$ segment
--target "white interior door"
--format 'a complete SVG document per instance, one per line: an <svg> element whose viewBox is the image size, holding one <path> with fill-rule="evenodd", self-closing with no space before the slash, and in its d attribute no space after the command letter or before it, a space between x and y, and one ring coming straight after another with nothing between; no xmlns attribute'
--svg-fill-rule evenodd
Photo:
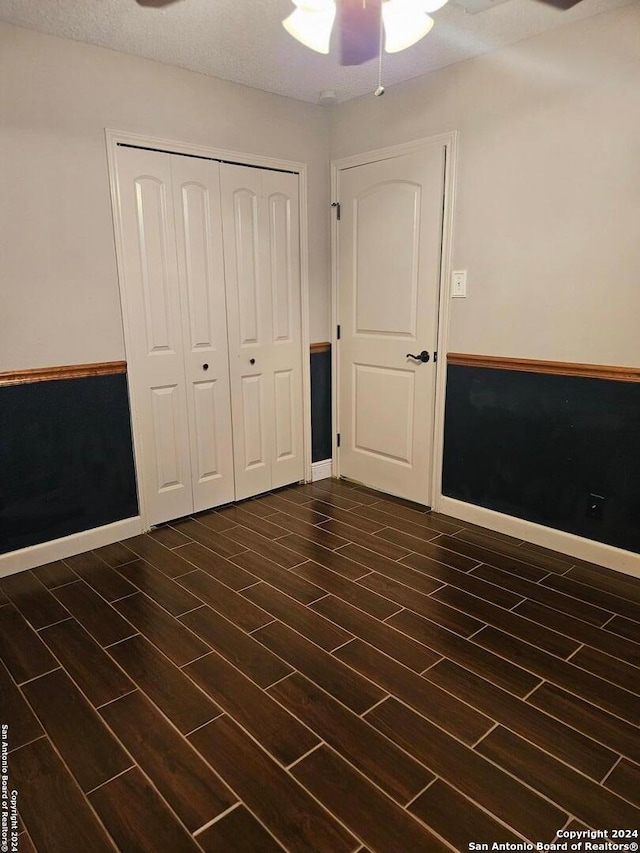
<svg viewBox="0 0 640 853"><path fill-rule="evenodd" d="M138 487L143 494L147 522L152 525L193 512L190 451L183 349L183 339L174 218L170 154L120 147L117 154L117 173L123 254L121 259L124 277L122 295L126 301L128 374L134 410L137 466L140 481Z"/></svg>
<svg viewBox="0 0 640 853"><path fill-rule="evenodd" d="M291 174L222 163L221 179L234 447L236 500L303 479L303 427L298 176Z"/></svg>
<svg viewBox="0 0 640 853"><path fill-rule="evenodd" d="M173 155L171 159L184 350L184 359L190 439L193 510L198 511L233 501L235 496L234 482L225 289L221 215L219 162Z"/></svg>
<svg viewBox="0 0 640 853"><path fill-rule="evenodd" d="M425 150L343 170L338 174L341 217L338 227L338 319L341 329L338 353L340 474L380 490L424 504L430 503L435 387L434 350L436 346L441 252L444 180L444 146L435 144ZM426 363L407 356L427 351L430 359Z"/></svg>

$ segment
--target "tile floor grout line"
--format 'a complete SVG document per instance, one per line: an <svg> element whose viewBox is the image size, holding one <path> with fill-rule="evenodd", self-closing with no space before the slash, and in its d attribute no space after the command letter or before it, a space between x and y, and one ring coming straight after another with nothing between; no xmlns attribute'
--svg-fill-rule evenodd
<svg viewBox="0 0 640 853"><path fill-rule="evenodd" d="M187 732L183 733L181 732L183 738L187 740L195 733L209 725L212 722L216 720L226 712L222 709L220 709L219 713L215 714L215 715L205 722L197 726L193 729ZM201 692L213 702L210 696L200 687ZM198 687L197 683L195 687Z"/></svg>
<svg viewBox="0 0 640 853"><path fill-rule="evenodd" d="M285 770L289 771L299 763L301 762L314 752L324 746L327 746L327 744L324 740L320 738L319 743L315 744L313 747L293 761L289 764L285 766ZM315 734L319 737L313 729L309 729Z"/></svg>
<svg viewBox="0 0 640 853"><path fill-rule="evenodd" d="M427 673L436 666L443 661L447 660L446 656L440 653L434 653L436 654L440 654L440 657L438 657L430 664L422 670L419 674L424 677L426 672Z"/></svg>
<svg viewBox="0 0 640 853"><path fill-rule="evenodd" d="M43 733L37 737L33 738L30 740L15 747L9 749L7 754L10 755L26 747L31 745L36 742L43 739L49 739L46 732L40 723L39 718L36 718L41 726Z"/></svg>
<svg viewBox="0 0 640 853"><path fill-rule="evenodd" d="M297 674L301 674L298 670L293 667L291 667L292 671L281 677L277 679L271 683L260 688L265 692L269 693L268 692L270 689L291 677L292 675ZM292 666L290 664L287 665Z"/></svg>
<svg viewBox="0 0 640 853"><path fill-rule="evenodd" d="M578 647L579 648L575 649L567 658L564 659L568 662L573 660L571 659L579 652L583 649L584 649L586 644L585 643L581 643ZM639 671L639 675L640 677L640 673ZM584 670L587 671L589 670Z"/></svg>
<svg viewBox="0 0 640 853"><path fill-rule="evenodd" d="M439 775L432 772L434 776L434 778L409 800L403 806L404 810L409 810L411 805L430 787L437 781L443 781Z"/></svg>
<svg viewBox="0 0 640 853"><path fill-rule="evenodd" d="M137 692L141 692L144 693L136 682L132 678L132 683L135 685L134 688L101 704L96 706L92 704L92 709L93 707L95 711L99 711L108 706L116 702L125 697Z"/></svg>
<svg viewBox="0 0 640 853"><path fill-rule="evenodd" d="M331 649L326 650L331 656L337 651L343 648L351 643L357 637L354 635L347 640Z"/></svg>
<svg viewBox="0 0 640 853"><path fill-rule="evenodd" d="M605 786L606 781L623 760L623 756L621 754L611 767L604 775L600 781L601 786Z"/></svg>
<svg viewBox="0 0 640 853"><path fill-rule="evenodd" d="M498 722L494 722L494 724L483 734L481 736L476 742L470 745L471 749L475 751L477 746L493 732L498 727L502 726L502 724ZM518 735L517 731L515 734Z"/></svg>
<svg viewBox="0 0 640 853"><path fill-rule="evenodd" d="M177 668L182 671L188 666L210 655L214 651L210 646L207 651L200 655L190 660L185 663L180 665L174 664L179 667ZM156 648L155 644L151 644ZM189 627L185 625L184 627ZM209 644L204 643L207 645Z"/></svg>
<svg viewBox="0 0 640 853"><path fill-rule="evenodd" d="M104 781L92 789L88 791L84 792L84 796L88 799L91 795L106 785L107 785L116 779L124 775L139 766L134 762L131 766L121 771L110 778Z"/></svg>
<svg viewBox="0 0 640 853"><path fill-rule="evenodd" d="M325 593L317 598L312 600L308 602L304 605L305 607L310 608L317 603L322 600L330 596L332 594L328 592L325 592Z"/></svg>
<svg viewBox="0 0 640 853"><path fill-rule="evenodd" d="M251 636L255 633L259 631L263 628L267 627L267 626L279 621L277 618L274 618L269 621L255 628L250 631L246 632L249 636Z"/></svg>
<svg viewBox="0 0 640 853"><path fill-rule="evenodd" d="M484 623L475 631L471 634L463 638L467 640L471 640L483 631L486 627L495 627L488 623ZM470 617L473 618L478 618L476 617Z"/></svg>
<svg viewBox="0 0 640 853"><path fill-rule="evenodd" d="M174 618L179 619L186 615L194 612L201 609L207 605L203 602L195 607L180 613L172 614Z"/></svg>
<svg viewBox="0 0 640 853"><path fill-rule="evenodd" d="M365 715L372 711L380 705L384 703L387 699L392 698L392 694L385 691L386 694L372 705L357 715L360 719L364 719Z"/></svg>
<svg viewBox="0 0 640 853"><path fill-rule="evenodd" d="M141 632L137 631L136 632L126 637L120 639L114 642L107 645L100 647L104 650L111 648L135 637L141 635ZM82 628L83 627L79 620L75 620L80 624Z"/></svg>
<svg viewBox="0 0 640 853"><path fill-rule="evenodd" d="M32 623L28 623L36 633L41 634L39 633L47 630L55 626L63 623L69 621L74 618L72 614L70 614L70 615L54 622L36 629L30 624ZM8 603L13 604L13 601ZM25 619L25 621L29 621L27 620ZM25 618L24 615L23 618Z"/></svg>
<svg viewBox="0 0 640 853"><path fill-rule="evenodd" d="M136 587L134 591L126 594L115 599L110 600L108 603L111 605L118 603L139 593L144 591Z"/></svg>
<svg viewBox="0 0 640 853"><path fill-rule="evenodd" d="M33 677L20 682L15 681L16 686L20 688L24 687L26 685L38 680L59 670L65 668L58 662L57 666L50 669ZM59 659L52 655L56 661Z"/></svg>
<svg viewBox="0 0 640 853"><path fill-rule="evenodd" d="M545 684L552 684L549 682L543 678L543 679L529 691L521 697L522 701L527 702L530 697L541 687Z"/></svg>
<svg viewBox="0 0 640 853"><path fill-rule="evenodd" d="M242 803L239 798L238 801L196 830L191 833L192 837L195 838L207 830L216 823L238 808L242 806Z"/></svg>

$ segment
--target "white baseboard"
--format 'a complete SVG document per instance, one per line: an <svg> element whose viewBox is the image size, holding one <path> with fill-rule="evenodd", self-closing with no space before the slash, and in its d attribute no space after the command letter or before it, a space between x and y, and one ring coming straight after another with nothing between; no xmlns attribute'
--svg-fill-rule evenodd
<svg viewBox="0 0 640 853"><path fill-rule="evenodd" d="M312 463L312 482L324 479L331 478L332 474L332 460L330 459Z"/></svg>
<svg viewBox="0 0 640 853"><path fill-rule="evenodd" d="M518 538L547 548L633 576L640 577L640 555L612 546L501 513L441 495L438 504L438 511L446 515Z"/></svg>
<svg viewBox="0 0 640 853"><path fill-rule="evenodd" d="M143 524L140 516L130 518L61 538L0 555L0 578L9 575L81 553L143 533Z"/></svg>

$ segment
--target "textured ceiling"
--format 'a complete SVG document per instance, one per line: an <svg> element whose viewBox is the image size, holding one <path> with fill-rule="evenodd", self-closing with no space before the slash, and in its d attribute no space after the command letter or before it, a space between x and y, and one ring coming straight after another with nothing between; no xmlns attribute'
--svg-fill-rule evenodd
<svg viewBox="0 0 640 853"><path fill-rule="evenodd" d="M340 102L373 91L377 84L377 63L373 61L359 67L341 68L334 48L329 56L317 55L292 39L281 26L281 20L293 10L292 0L181 0L163 9L141 7L133 0L0 0L0 20L133 54L298 99L317 103L320 90L335 90ZM571 10L560 11L534 0L512 0L472 16L451 3L432 15L437 22L431 33L415 46L399 54L384 56L384 83L388 86L563 25L628 4L630 0L584 0Z"/></svg>

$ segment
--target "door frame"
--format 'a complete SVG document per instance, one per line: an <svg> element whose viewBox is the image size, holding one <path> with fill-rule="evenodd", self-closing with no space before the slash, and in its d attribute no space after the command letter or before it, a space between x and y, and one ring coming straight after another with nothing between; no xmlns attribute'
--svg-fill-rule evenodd
<svg viewBox="0 0 640 853"><path fill-rule="evenodd" d="M431 450L432 467L431 488L431 508L438 512L442 496L442 481L447 358L451 302L452 251L458 141L459 131L448 132L392 146L360 153L331 161L331 184L332 200L339 201L339 180L341 171L351 168L426 150L435 144L441 144L445 149L444 193L443 206L442 243L439 284L438 329L436 347L438 358L436 365L433 444ZM334 391L332 397L332 476L340 477L340 462L337 438L340 414L339 391L339 348L337 342L337 326L339 321L338 232L337 217L332 216L331 237L331 299L332 387Z"/></svg>
<svg viewBox="0 0 640 853"><path fill-rule="evenodd" d="M116 253L116 259L125 347L125 353L129 352L132 337L124 275L124 242L120 217L116 162L117 145L129 145L158 150L168 153L196 156L235 163L242 165L292 172L298 174L299 184L300 274L301 336L303 414L303 448L304 480L310 483L312 474L311 459L311 401L309 309L309 249L308 226L308 167L305 163L190 143L108 128L104 128ZM129 376L128 391L131 418L134 456L140 516L145 530L149 529L141 451L143 439Z"/></svg>

